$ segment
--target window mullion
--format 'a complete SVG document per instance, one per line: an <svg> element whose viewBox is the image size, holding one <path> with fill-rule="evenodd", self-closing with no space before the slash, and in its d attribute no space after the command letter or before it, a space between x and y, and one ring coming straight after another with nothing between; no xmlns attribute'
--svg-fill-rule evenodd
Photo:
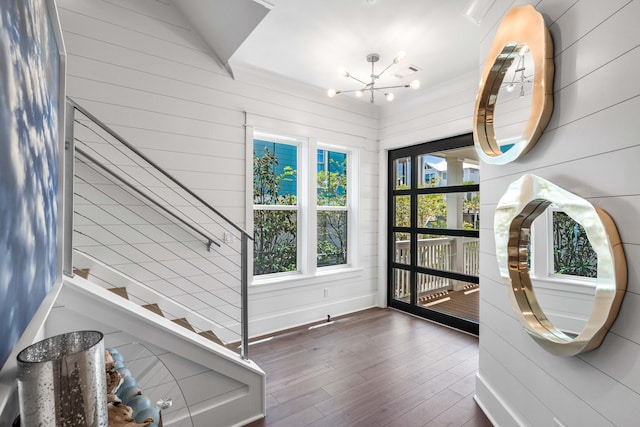
<svg viewBox="0 0 640 427"><path fill-rule="evenodd" d="M308 274L316 274L317 270L317 212L318 208L317 203L317 157L318 143L316 138L309 138L306 162L308 180L306 190L308 209L307 233L306 234L307 240L301 244L304 247L307 264Z"/></svg>

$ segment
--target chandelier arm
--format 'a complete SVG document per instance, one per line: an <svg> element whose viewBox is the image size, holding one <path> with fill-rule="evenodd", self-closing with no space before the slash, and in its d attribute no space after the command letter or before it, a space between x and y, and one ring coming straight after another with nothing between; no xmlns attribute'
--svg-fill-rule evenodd
<svg viewBox="0 0 640 427"><path fill-rule="evenodd" d="M348 90L346 90L336 91L336 94L348 93L361 91L363 92L371 89L365 88L362 89Z"/></svg>
<svg viewBox="0 0 640 427"><path fill-rule="evenodd" d="M376 79L381 77L386 71L394 65L397 63L394 61L393 61L384 69L378 74L377 73ZM373 75L373 71L372 69L372 73Z"/></svg>
<svg viewBox="0 0 640 427"><path fill-rule="evenodd" d="M409 88L410 86L410 84L405 84L403 85L390 86L380 87L375 87L372 89L379 90L387 89L400 88Z"/></svg>
<svg viewBox="0 0 640 427"><path fill-rule="evenodd" d="M365 85L365 86L369 84L357 78L350 74L349 73L348 77L359 82L360 83Z"/></svg>

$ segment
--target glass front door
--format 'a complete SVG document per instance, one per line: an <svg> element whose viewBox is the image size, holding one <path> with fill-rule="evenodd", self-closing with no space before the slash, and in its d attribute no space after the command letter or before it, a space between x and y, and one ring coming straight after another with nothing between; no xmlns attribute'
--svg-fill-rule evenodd
<svg viewBox="0 0 640 427"><path fill-rule="evenodd" d="M389 305L471 333L478 334L479 248L479 164L473 146L473 135L469 134L395 150L389 152L389 188L388 261Z"/></svg>

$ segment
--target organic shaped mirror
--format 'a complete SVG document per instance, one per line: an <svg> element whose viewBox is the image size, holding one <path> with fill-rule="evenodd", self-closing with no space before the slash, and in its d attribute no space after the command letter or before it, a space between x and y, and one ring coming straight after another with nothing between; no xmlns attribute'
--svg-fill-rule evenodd
<svg viewBox="0 0 640 427"><path fill-rule="evenodd" d="M544 23L543 17L530 5L512 8L504 18L499 27L485 64L474 110L474 140L475 146L482 160L491 164L505 164L516 159L531 149L542 133L551 116L553 105L553 47L550 34Z"/></svg>
<svg viewBox="0 0 640 427"><path fill-rule="evenodd" d="M616 226L608 214L581 198L535 175L526 175L510 185L498 204L494 219L497 261L515 313L525 330L545 349L556 355L571 356L597 348L616 317L626 288L627 276L626 260ZM545 313L538 300L529 272L530 233L532 222L552 204L582 228L597 259L596 277L593 281L594 291L592 308L579 333L567 333L553 323Z"/></svg>

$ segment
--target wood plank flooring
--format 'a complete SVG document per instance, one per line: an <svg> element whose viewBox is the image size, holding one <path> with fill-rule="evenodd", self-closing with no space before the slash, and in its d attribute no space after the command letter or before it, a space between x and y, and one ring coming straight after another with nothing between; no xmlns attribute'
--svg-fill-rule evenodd
<svg viewBox="0 0 640 427"><path fill-rule="evenodd" d="M479 320L479 293L477 292L478 288L458 291L449 291L445 297L426 301L426 304L430 304L429 308L448 314L478 322ZM438 303L439 300L443 300L443 302Z"/></svg>
<svg viewBox="0 0 640 427"><path fill-rule="evenodd" d="M297 427L304 426L325 427L429 426L490 427L490 423L473 399L476 372L478 367L478 338L390 309L374 308L334 319L332 324L321 324L314 328L298 328L250 346L250 356L267 374L267 417L252 423L247 427Z"/></svg>

